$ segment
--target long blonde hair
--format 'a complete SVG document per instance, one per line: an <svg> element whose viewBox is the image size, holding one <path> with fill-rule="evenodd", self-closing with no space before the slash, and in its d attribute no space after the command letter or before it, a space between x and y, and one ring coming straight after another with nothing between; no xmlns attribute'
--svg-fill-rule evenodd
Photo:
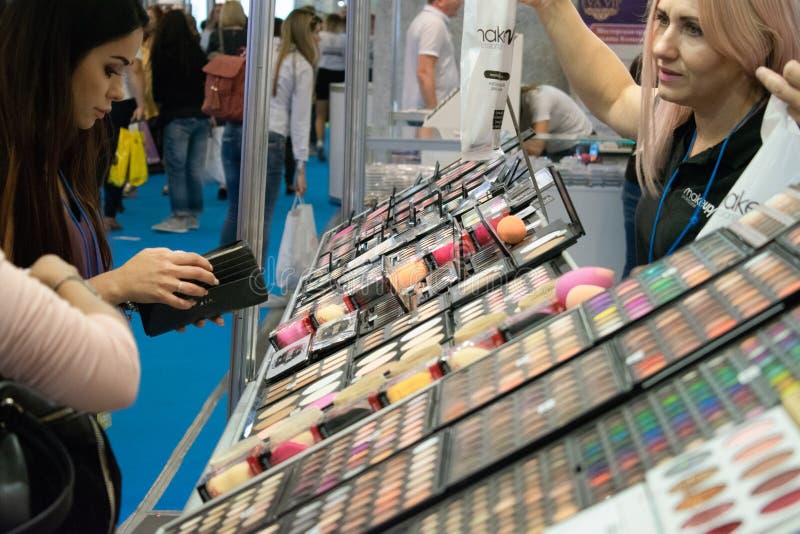
<svg viewBox="0 0 800 534"><path fill-rule="evenodd" d="M233 28L243 28L247 26L247 18L240 2L236 0L227 0L220 11L218 27L222 29Z"/></svg>
<svg viewBox="0 0 800 534"><path fill-rule="evenodd" d="M314 34L321 25L321 19L307 8L299 8L292 11L281 25L281 42L275 69L272 94L276 97L278 86L278 74L285 58L295 49L314 67L317 63L319 51Z"/></svg>
<svg viewBox="0 0 800 534"><path fill-rule="evenodd" d="M708 44L720 54L738 63L752 79L755 87L760 85L755 76L756 68L763 65L781 73L788 60L800 58L800 19L796 0L697 0L699 11L699 21ZM691 108L661 100L654 93L657 77L656 60L652 52L657 28L656 9L659 0L650 0L642 63L642 101L638 140L637 172L641 184L653 195L658 195L663 185L661 176L667 161L675 128L687 121L692 112Z"/></svg>

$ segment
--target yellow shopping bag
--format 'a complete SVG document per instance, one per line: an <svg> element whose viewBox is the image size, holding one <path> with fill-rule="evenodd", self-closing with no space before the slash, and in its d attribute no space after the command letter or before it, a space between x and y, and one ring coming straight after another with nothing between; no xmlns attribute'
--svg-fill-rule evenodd
<svg viewBox="0 0 800 534"><path fill-rule="evenodd" d="M136 187L140 186L146 182L148 178L147 160L143 133L139 131L137 124L133 124L129 129L124 128L120 129L115 161L110 170L108 182L120 188L127 182Z"/></svg>

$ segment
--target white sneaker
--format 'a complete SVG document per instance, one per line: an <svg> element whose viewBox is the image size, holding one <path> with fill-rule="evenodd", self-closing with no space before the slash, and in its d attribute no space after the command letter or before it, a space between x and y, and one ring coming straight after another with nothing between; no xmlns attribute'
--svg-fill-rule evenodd
<svg viewBox="0 0 800 534"><path fill-rule="evenodd" d="M186 217L186 225L188 230L198 230L200 227L198 217L194 215L190 215Z"/></svg>
<svg viewBox="0 0 800 534"><path fill-rule="evenodd" d="M152 226L151 229L156 232L177 233L188 233L187 217L171 216L160 223Z"/></svg>

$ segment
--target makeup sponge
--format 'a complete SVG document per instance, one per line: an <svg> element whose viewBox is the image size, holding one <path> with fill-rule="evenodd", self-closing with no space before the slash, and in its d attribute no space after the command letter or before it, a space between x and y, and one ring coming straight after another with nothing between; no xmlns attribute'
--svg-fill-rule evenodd
<svg viewBox="0 0 800 534"><path fill-rule="evenodd" d="M599 267L584 267L567 272L557 279L555 292L557 301L562 304L566 304L566 299L567 295L571 289L579 285L592 285L607 289L613 285L614 277L614 271Z"/></svg>
<svg viewBox="0 0 800 534"><path fill-rule="evenodd" d="M331 304L327 304L321 307L314 312L314 316L319 324L323 324L340 318L346 315L347 311L343 305L332 303Z"/></svg>
<svg viewBox="0 0 800 534"><path fill-rule="evenodd" d="M292 441L287 441L278 446L272 453L270 456L270 464L274 466L293 457L309 448L308 446L300 443L296 443Z"/></svg>
<svg viewBox="0 0 800 534"><path fill-rule="evenodd" d="M389 277L390 281L396 290L402 290L415 284L425 278L428 274L428 268L423 260L416 260L400 266L391 273Z"/></svg>
<svg viewBox="0 0 800 534"><path fill-rule="evenodd" d="M593 285L579 285L572 288L567 295L565 301L565 305L568 310L580 304L605 291L605 288Z"/></svg>
<svg viewBox="0 0 800 534"><path fill-rule="evenodd" d="M498 236L505 242L513 245L519 243L525 238L527 231L524 221L519 217L512 215L508 215L500 220L497 227Z"/></svg>
<svg viewBox="0 0 800 534"><path fill-rule="evenodd" d="M498 326L509 317L505 312L497 312L476 318L467 322L454 333L454 343L459 344L469 340L478 335L490 329Z"/></svg>

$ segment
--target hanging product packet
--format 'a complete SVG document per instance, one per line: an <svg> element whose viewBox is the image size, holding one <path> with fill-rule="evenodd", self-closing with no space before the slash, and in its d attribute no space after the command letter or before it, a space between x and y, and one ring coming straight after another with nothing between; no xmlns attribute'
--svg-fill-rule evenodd
<svg viewBox="0 0 800 534"><path fill-rule="evenodd" d="M517 5L517 0L466 0L462 41L461 80L461 136L462 158L466 160L487 160L503 154L500 150L500 135L511 76Z"/></svg>
<svg viewBox="0 0 800 534"><path fill-rule="evenodd" d="M784 189L790 184L800 182L800 129L789 113L787 104L776 97L771 95L766 108L761 129L762 145L729 192L718 206L714 206L707 202L702 208L710 218L699 234L698 239L720 228L728 225ZM688 197L691 191L684 191L684 197Z"/></svg>

